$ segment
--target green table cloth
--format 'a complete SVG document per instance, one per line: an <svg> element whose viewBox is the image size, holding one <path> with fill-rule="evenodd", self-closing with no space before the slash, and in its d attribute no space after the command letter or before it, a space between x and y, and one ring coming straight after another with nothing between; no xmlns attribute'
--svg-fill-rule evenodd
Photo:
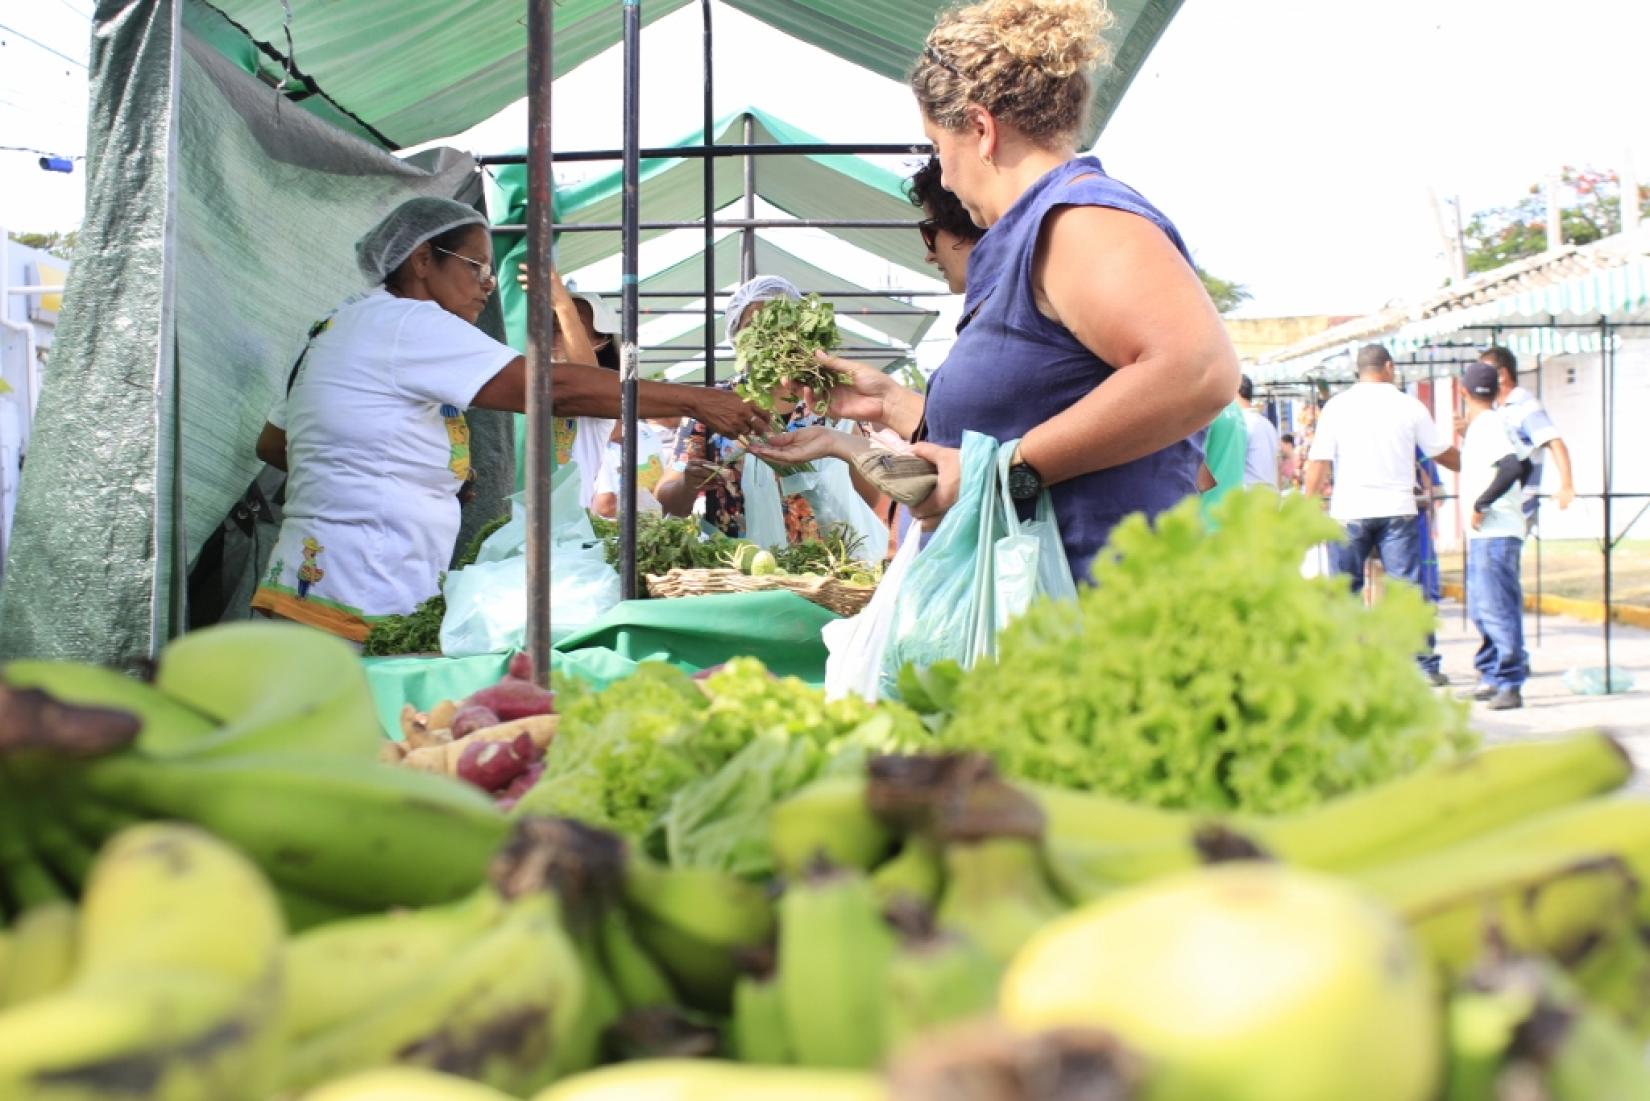
<svg viewBox="0 0 1650 1101"><path fill-rule="evenodd" d="M777 675L796 676L812 684L822 684L826 654L820 631L835 615L791 593L778 591L623 602L597 623L560 641L552 658L553 670L603 687L630 674L641 661L664 661L693 673L739 656L757 656ZM458 700L504 676L511 654L503 653L460 658L433 656L370 657L362 659L382 725L392 737L399 737L399 714L405 703L424 711L443 699Z"/></svg>

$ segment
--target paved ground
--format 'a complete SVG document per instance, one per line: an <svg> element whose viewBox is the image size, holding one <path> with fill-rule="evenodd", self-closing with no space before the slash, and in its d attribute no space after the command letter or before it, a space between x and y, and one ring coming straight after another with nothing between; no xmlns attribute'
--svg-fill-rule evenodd
<svg viewBox="0 0 1650 1101"><path fill-rule="evenodd" d="M1634 685L1630 691L1606 696L1573 695L1564 683L1564 674L1575 667L1601 667L1603 663L1602 626L1564 617L1542 616L1540 643L1536 642L1534 614L1525 614L1526 643L1530 653L1532 675L1524 690L1524 709L1491 713L1481 704L1473 703L1473 724L1491 740L1513 740L1586 727L1604 727L1622 737L1646 778L1650 781L1650 632L1617 625L1612 628L1613 665L1632 674ZM1480 639L1469 623L1464 623L1460 603L1447 601L1440 607L1438 645L1443 657L1443 669L1456 683L1452 691L1468 691L1476 681L1472 658Z"/></svg>

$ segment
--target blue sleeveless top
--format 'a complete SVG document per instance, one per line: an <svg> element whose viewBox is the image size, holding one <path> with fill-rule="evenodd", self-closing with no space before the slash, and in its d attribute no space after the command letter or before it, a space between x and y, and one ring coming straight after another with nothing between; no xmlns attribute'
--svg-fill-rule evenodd
<svg viewBox="0 0 1650 1101"><path fill-rule="evenodd" d="M956 448L967 430L1005 441L1017 438L1078 402L1115 373L1064 328L1038 311L1032 281L1034 257L1043 220L1055 208L1072 205L1102 206L1136 213L1161 228L1190 264L1190 256L1173 223L1131 188L1106 176L1097 157L1079 157L1042 176L980 239L969 258L964 318L953 350L929 381L925 413L929 441ZM1077 581L1089 582L1091 563L1116 524L1126 515L1143 511L1152 517L1195 492L1202 451L1202 432L1141 459L1058 483L1050 490L1067 556Z"/></svg>

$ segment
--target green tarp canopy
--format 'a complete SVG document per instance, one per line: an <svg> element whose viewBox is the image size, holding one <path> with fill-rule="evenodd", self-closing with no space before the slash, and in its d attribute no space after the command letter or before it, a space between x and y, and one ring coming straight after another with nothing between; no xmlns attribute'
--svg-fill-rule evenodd
<svg viewBox="0 0 1650 1101"><path fill-rule="evenodd" d="M392 147L410 146L465 130L523 96L527 67L524 0L216 0L213 5L264 48L255 54L246 43L220 42L217 46L273 85L283 79L304 108L375 138ZM723 0L726 5L889 79L903 80L944 3L931 0ZM1116 61L1096 83L1095 132L1104 125L1182 0L1110 0L1117 23L1109 36L1115 47ZM621 4L613 0L559 0L554 6L555 73L560 76L622 39ZM644 25L685 6L691 0L641 0ZM298 76L284 64L289 36Z"/></svg>

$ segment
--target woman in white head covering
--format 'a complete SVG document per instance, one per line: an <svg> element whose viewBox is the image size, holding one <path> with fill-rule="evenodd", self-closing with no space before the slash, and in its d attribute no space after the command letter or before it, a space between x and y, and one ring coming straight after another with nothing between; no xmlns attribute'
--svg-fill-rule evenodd
<svg viewBox="0 0 1650 1101"><path fill-rule="evenodd" d="M452 200L424 197L403 203L356 244L357 264L373 289L348 300L316 328L257 445L260 458L290 472L283 521L270 566L253 599L253 608L272 616L304 622L360 643L376 618L409 613L438 590L439 576L450 562L460 522L459 492L471 475L466 408L525 411L525 358L474 325L496 288L490 232L480 212ZM728 393L645 381L639 388L643 416L690 415L737 434L764 429L768 418ZM619 386L617 374L589 365L558 363L555 368L555 410L560 415L618 416Z"/></svg>

